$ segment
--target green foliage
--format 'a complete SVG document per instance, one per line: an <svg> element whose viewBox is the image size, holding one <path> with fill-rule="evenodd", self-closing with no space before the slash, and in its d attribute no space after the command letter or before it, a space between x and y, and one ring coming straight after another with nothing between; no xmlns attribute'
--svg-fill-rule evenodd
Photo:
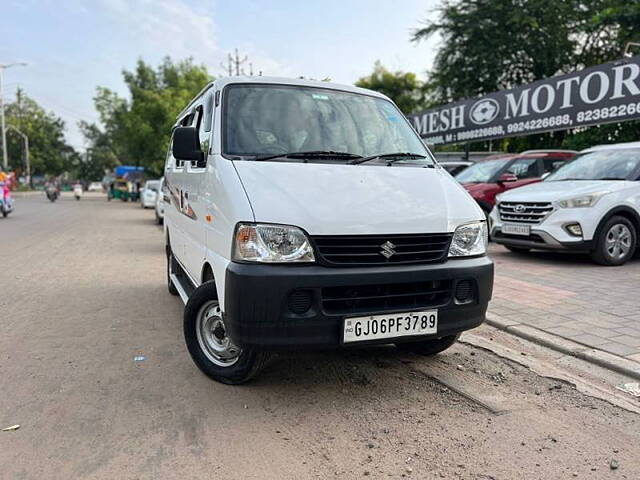
<svg viewBox="0 0 640 480"><path fill-rule="evenodd" d="M81 128L90 146L90 151L99 165L128 164L143 166L152 174L159 175L162 171L169 142L171 128L178 114L201 89L212 80L205 67L194 65L191 59L175 63L169 58L165 58L162 64L155 69L140 59L134 72L123 71L123 78L129 90L130 99L123 99L109 89L98 87L94 102L100 118L101 126L90 124L81 124Z"/></svg>
<svg viewBox="0 0 640 480"><path fill-rule="evenodd" d="M466 98L470 98L576 70L620 58L625 45L628 41L640 41L640 2L636 0L444 0L437 10L439 18L414 32L413 41L419 41L438 33L442 39L430 77L431 99L439 105ZM501 147L512 151L528 148L570 146L609 142L637 136L638 126L634 121L626 123L568 132L560 132L504 140Z"/></svg>
<svg viewBox="0 0 640 480"><path fill-rule="evenodd" d="M77 154L73 148L67 144L64 135L65 122L51 112L47 112L34 100L25 95L22 90L18 90L16 101L5 105L5 119L7 127L11 126L16 128L28 136L31 168L32 175L58 175L66 171L71 163L77 158ZM6 135L10 170L14 170L20 174L26 173L24 142L21 136L9 128Z"/></svg>
<svg viewBox="0 0 640 480"><path fill-rule="evenodd" d="M414 73L402 72L391 72L384 67L378 60L374 66L374 70L372 74L368 76L360 78L355 84L356 86L369 89L383 93L393 100L403 113L408 114L413 113L425 108L424 86Z"/></svg>

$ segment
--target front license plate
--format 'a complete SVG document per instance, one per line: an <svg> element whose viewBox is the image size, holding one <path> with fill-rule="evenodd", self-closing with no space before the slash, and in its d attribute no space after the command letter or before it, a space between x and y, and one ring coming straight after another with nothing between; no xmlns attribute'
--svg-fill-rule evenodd
<svg viewBox="0 0 640 480"><path fill-rule="evenodd" d="M383 339L391 339L405 336L424 335L437 333L438 314L437 310L404 313L376 315L364 317L345 318L344 323L344 343Z"/></svg>
<svg viewBox="0 0 640 480"><path fill-rule="evenodd" d="M522 224L516 224L504 223L502 226L502 232L505 234L528 236L530 235L530 225Z"/></svg>

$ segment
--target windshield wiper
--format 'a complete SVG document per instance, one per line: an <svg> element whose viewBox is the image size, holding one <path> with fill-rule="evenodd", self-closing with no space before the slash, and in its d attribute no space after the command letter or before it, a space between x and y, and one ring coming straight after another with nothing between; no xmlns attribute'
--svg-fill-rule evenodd
<svg viewBox="0 0 640 480"><path fill-rule="evenodd" d="M417 159L418 158L426 158L426 156L421 154L402 152L395 152L397 153L378 154L370 156L358 158L348 162L355 165L367 162L368 161L380 158L383 159L390 159L387 164L389 165L394 162L402 159L411 158Z"/></svg>
<svg viewBox="0 0 640 480"><path fill-rule="evenodd" d="M298 158L302 159L315 158L331 158L354 159L359 159L363 156L347 152L343 152L327 150L327 151L318 150L316 151L307 151L283 153L263 156L256 156L253 160L261 161L279 158Z"/></svg>
<svg viewBox="0 0 640 480"><path fill-rule="evenodd" d="M627 179L626 178L616 177L602 177L594 180L619 180L623 181Z"/></svg>

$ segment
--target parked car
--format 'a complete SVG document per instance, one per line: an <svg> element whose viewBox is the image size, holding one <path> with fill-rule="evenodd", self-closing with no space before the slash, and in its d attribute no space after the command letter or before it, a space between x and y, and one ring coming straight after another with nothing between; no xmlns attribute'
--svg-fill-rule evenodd
<svg viewBox="0 0 640 480"><path fill-rule="evenodd" d="M171 204L165 211L168 290L185 301L184 332L188 349L196 365L211 378L230 385L245 382L260 371L273 349L302 349L391 344L426 356L450 348L461 332L483 323L492 290L493 264L486 255L487 241L486 220L480 208L437 163L399 109L384 94L355 87L303 80L260 77L224 77L208 85L177 118L165 167L165 180Z"/></svg>
<svg viewBox="0 0 640 480"><path fill-rule="evenodd" d="M594 261L603 265L620 265L628 261L638 249L638 237L640 233L640 142L598 146L582 151L576 159L548 176L543 182L500 194L497 206L491 213L493 239L513 251L525 252L531 249L572 250L589 252Z"/></svg>
<svg viewBox="0 0 640 480"><path fill-rule="evenodd" d="M473 162L467 161L448 161L446 162L441 162L440 164L447 172L453 176L455 176L473 164Z"/></svg>
<svg viewBox="0 0 640 480"><path fill-rule="evenodd" d="M456 178L467 190L488 216L495 203L496 195L506 191L541 181L542 177L554 171L568 161L572 160L578 152L563 150L533 150L513 155L498 155L478 162L458 174Z"/></svg>
<svg viewBox="0 0 640 480"><path fill-rule="evenodd" d="M142 208L155 208L156 203L158 195L158 190L160 182L159 180L149 180L145 182L145 183L140 193L140 200Z"/></svg>
<svg viewBox="0 0 640 480"><path fill-rule="evenodd" d="M164 220L164 216L165 206L169 201L166 193L165 182L164 176L162 177L159 182L156 202L155 207L155 216L157 225L162 225Z"/></svg>
<svg viewBox="0 0 640 480"><path fill-rule="evenodd" d="M103 187L101 182L92 182L89 184L88 191L91 192L101 192L103 191Z"/></svg>

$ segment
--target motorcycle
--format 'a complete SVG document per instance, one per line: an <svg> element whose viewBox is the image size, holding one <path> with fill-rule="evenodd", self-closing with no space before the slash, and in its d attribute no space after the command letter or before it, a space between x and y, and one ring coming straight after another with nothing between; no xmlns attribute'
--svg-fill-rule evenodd
<svg viewBox="0 0 640 480"><path fill-rule="evenodd" d="M9 189L5 182L0 182L0 210L3 217L7 217L9 213L13 212L13 200L10 194Z"/></svg>
<svg viewBox="0 0 640 480"><path fill-rule="evenodd" d="M57 188L53 186L48 186L46 189L46 193L47 199L51 201L52 203L56 201L59 195Z"/></svg>
<svg viewBox="0 0 640 480"><path fill-rule="evenodd" d="M75 184L73 187L73 192L75 199L79 201L81 199L83 192L83 190L82 185L78 184Z"/></svg>

